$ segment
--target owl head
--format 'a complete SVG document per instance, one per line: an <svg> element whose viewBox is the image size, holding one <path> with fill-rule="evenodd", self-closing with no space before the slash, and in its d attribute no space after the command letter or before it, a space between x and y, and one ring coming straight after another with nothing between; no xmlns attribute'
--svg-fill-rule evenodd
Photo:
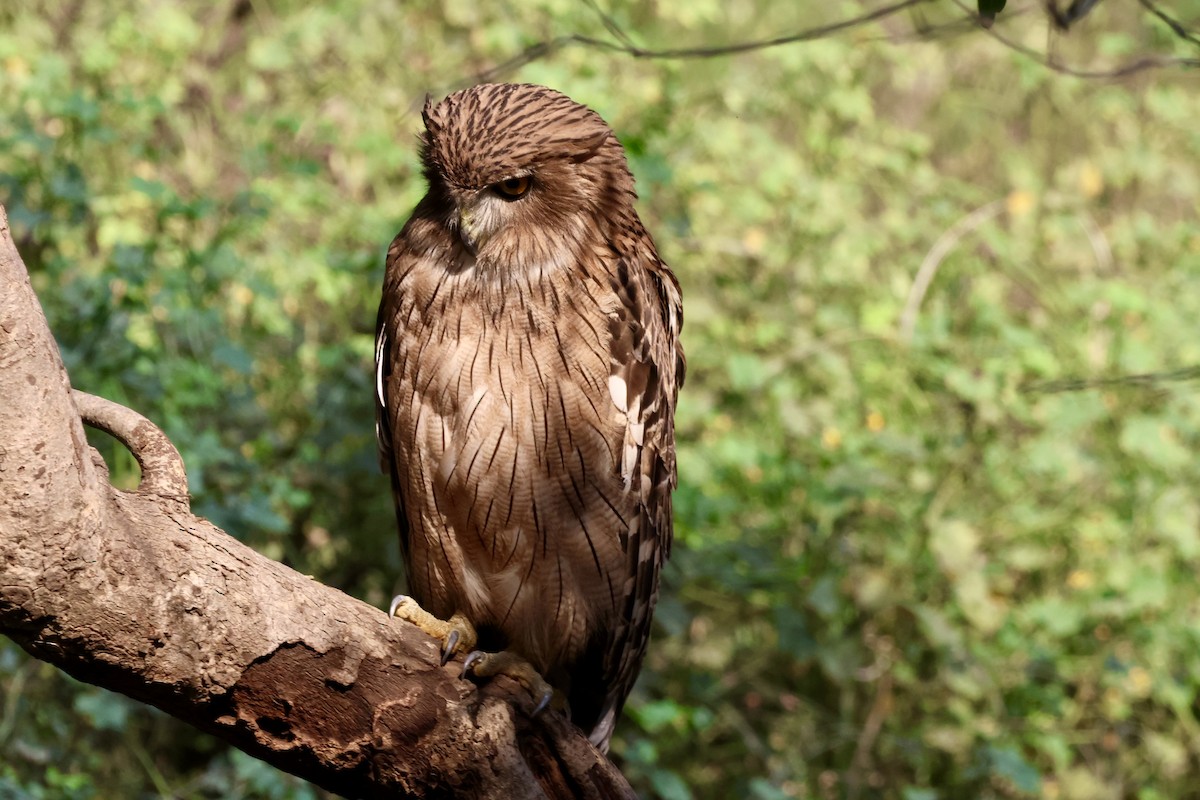
<svg viewBox="0 0 1200 800"><path fill-rule="evenodd" d="M449 95L436 105L427 100L423 113L425 128L422 156L431 202L443 225L478 264L507 270L564 267L577 259L581 248L596 244L596 233L603 237L607 227L631 215L636 197L623 150L609 126L594 111L547 87L525 84L484 84Z"/></svg>

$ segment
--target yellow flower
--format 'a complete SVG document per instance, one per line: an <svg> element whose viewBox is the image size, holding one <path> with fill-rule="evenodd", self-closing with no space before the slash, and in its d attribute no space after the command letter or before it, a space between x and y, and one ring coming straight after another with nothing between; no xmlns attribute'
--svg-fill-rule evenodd
<svg viewBox="0 0 1200 800"><path fill-rule="evenodd" d="M1036 198L1032 192L1025 190L1015 190L1008 195L1006 199L1006 209L1009 214L1013 216L1023 216L1029 213L1033 209Z"/></svg>
<svg viewBox="0 0 1200 800"><path fill-rule="evenodd" d="M825 448L830 450L837 449L840 445L842 441L842 433L835 427L826 427L822 434L822 443Z"/></svg>
<svg viewBox="0 0 1200 800"><path fill-rule="evenodd" d="M1066 582L1068 587L1073 590L1080 590L1088 588L1094 584L1094 576L1087 570L1076 569L1069 574Z"/></svg>
<svg viewBox="0 0 1200 800"><path fill-rule="evenodd" d="M19 79L28 76L30 72L29 65L25 59L18 55L9 55L4 62L4 69L11 77Z"/></svg>
<svg viewBox="0 0 1200 800"><path fill-rule="evenodd" d="M1140 666L1135 666L1128 671L1127 678L1127 683L1129 691L1136 696L1144 696L1148 695L1151 687L1152 681L1150 673L1144 668Z"/></svg>
<svg viewBox="0 0 1200 800"><path fill-rule="evenodd" d="M1083 165L1078 178L1079 186L1082 194L1088 198L1093 198L1099 195L1104 189L1103 177L1097 167L1089 162Z"/></svg>

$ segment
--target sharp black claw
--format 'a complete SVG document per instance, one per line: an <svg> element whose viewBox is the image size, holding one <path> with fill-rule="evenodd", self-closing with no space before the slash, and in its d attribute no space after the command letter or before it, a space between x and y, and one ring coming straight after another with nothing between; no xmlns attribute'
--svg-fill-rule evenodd
<svg viewBox="0 0 1200 800"><path fill-rule="evenodd" d="M550 705L553 694L552 692L546 692L531 713L531 717L536 718Z"/></svg>
<svg viewBox="0 0 1200 800"><path fill-rule="evenodd" d="M472 669L476 663L483 659L484 653L477 650L470 653L466 658L464 662L462 672L460 677L466 677L471 673Z"/></svg>
<svg viewBox="0 0 1200 800"><path fill-rule="evenodd" d="M444 666L453 656L460 639L460 634L458 630L451 630L447 638L442 652L441 663Z"/></svg>

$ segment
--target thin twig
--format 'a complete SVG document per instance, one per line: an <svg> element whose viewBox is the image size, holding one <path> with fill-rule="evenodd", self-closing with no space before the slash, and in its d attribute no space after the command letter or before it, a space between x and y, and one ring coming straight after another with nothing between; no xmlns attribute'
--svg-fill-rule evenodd
<svg viewBox="0 0 1200 800"><path fill-rule="evenodd" d="M1157 17L1165 24L1180 38L1193 44L1200 46L1200 37L1193 33L1188 31L1179 21L1170 16L1160 9L1156 3L1153 3L1148 0L1141 0L1141 5Z"/></svg>
<svg viewBox="0 0 1200 800"><path fill-rule="evenodd" d="M1113 255L1106 236L1092 215L1085 211L1080 218L1080 223L1088 237L1097 262L1098 271L1102 274L1108 273L1113 264Z"/></svg>
<svg viewBox="0 0 1200 800"><path fill-rule="evenodd" d="M1085 17L1097 4L1099 0L1076 0L1070 4L1066 11L1060 11L1056 3L1051 0L1046 3L1047 11L1058 29L1066 32L1071 25Z"/></svg>
<svg viewBox="0 0 1200 800"><path fill-rule="evenodd" d="M867 23L880 20L900 12L928 4L933 0L904 0L849 19L777 37L725 45L659 49L647 48L637 45L625 30L593 0L585 0L586 5L597 14L605 28L616 41L602 39L582 34L566 34L531 45L518 55L475 75L477 83L492 81L569 46L578 45L644 59L688 59L720 57L824 38ZM1146 56L1108 70L1081 70L1059 62L1051 55L1038 52L1007 37L992 27L986 31L1006 47L1036 61L1054 72L1079 78L1100 80L1120 78L1146 70L1173 67L1200 67L1200 58ZM966 16L953 22L931 27L919 23L917 34L928 37L947 31L974 29L979 19L979 15L960 0L954 1ZM1148 0L1140 0L1143 6L1170 27L1179 36L1187 41L1200 44L1200 39ZM1047 11L1053 21L1052 4L1048 4Z"/></svg>
<svg viewBox="0 0 1200 800"><path fill-rule="evenodd" d="M1146 70L1178 66L1187 67L1200 67L1200 59L1176 57L1143 57L1108 70L1083 70L1068 66L1057 61L1051 56L1037 51L1001 34L996 27L986 29L986 33L1008 48L1037 62L1057 73L1085 79L1115 79L1128 76ZM960 0L955 0L955 4L966 13L975 16L975 12L970 10L967 5Z"/></svg>
<svg viewBox="0 0 1200 800"><path fill-rule="evenodd" d="M585 4L594 11L601 20L607 30L623 44L629 47L636 47L632 39L615 21L609 14L599 7L595 0L585 0Z"/></svg>
<svg viewBox="0 0 1200 800"><path fill-rule="evenodd" d="M900 319L899 328L900 340L907 342L912 340L918 313L924 297L936 274L941 263L962 237L1001 213L1005 206L1005 199L999 199L979 208L962 218L942 234L924 258L916 274Z"/></svg>
<svg viewBox="0 0 1200 800"><path fill-rule="evenodd" d="M1153 387L1163 383L1200 380L1200 364L1169 371L1097 378L1072 378L1033 383L1021 387L1020 391L1027 393L1054 393L1109 388Z"/></svg>
<svg viewBox="0 0 1200 800"><path fill-rule="evenodd" d="M859 796L863 778L863 773L867 771L871 753L880 732L882 725L892 706L892 693L893 677L890 671L884 673L880 678L872 705L857 741L847 780L847 797L854 800Z"/></svg>
<svg viewBox="0 0 1200 800"><path fill-rule="evenodd" d="M570 45L578 45L620 53L641 59L687 59L725 56L824 38L851 28L881 19L932 0L904 0L852 18L782 36L721 46L651 49L638 46L622 31L611 18L589 3L600 14L605 27L619 39L619 43L580 34L569 34L532 45L519 55L477 75L481 82L490 81Z"/></svg>

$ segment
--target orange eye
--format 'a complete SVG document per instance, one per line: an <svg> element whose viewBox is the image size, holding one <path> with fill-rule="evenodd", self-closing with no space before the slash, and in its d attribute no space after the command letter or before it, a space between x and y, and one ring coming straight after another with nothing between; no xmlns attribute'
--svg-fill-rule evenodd
<svg viewBox="0 0 1200 800"><path fill-rule="evenodd" d="M520 176L510 178L495 184L491 187L503 198L511 200L517 199L525 195L529 190L532 184L530 176Z"/></svg>

